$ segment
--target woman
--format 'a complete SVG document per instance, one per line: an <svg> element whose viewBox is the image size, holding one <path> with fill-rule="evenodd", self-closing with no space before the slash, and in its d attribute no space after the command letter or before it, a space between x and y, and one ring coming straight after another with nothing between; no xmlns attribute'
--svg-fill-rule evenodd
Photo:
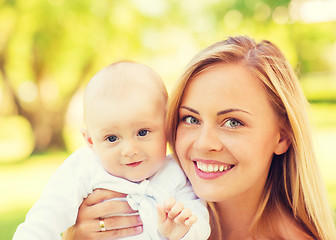
<svg viewBox="0 0 336 240"><path fill-rule="evenodd" d="M236 230L246 236L255 236L258 240L262 237L276 239L336 239L335 229L326 196L314 155L306 111L306 102L295 74L282 54L271 42L263 41L258 44L246 37L236 37L213 45L199 53L188 66L171 98L171 104L168 114L168 132L173 153L177 157L190 180L197 195L209 202L213 213L213 233L218 236L222 231L223 238L228 237L228 232L235 234ZM229 168L225 174L210 176L203 174L202 168L215 166L210 164L204 167L213 158L222 159L215 164ZM238 222L246 221L246 225L227 227L234 219ZM219 186L227 187L229 193L223 194L217 190ZM248 215L238 216L239 211ZM242 197L242 204L238 203Z"/></svg>
<svg viewBox="0 0 336 240"><path fill-rule="evenodd" d="M212 239L316 239L329 240L336 239L335 227L326 196L326 192L317 167L311 140L309 123L305 109L307 104L294 72L278 48L268 41L263 41L258 44L248 37L231 37L225 41L219 42L205 49L195 56L187 67L171 97L167 120L169 140L174 157L179 160L197 195L208 202L211 215ZM83 208L79 212L79 219L75 233L79 235L90 232L84 226L93 226L93 219L106 214L99 215L95 207L101 211L105 210L97 204L90 208L85 206L88 201L84 201ZM139 225L122 217L111 224L108 219L108 229L117 229L126 222L125 229L110 231L115 237L115 232L123 236L134 234ZM89 196L89 200L105 194L117 194L100 191ZM95 216L83 216L88 209L94 210ZM111 205L110 211L117 208Z"/></svg>

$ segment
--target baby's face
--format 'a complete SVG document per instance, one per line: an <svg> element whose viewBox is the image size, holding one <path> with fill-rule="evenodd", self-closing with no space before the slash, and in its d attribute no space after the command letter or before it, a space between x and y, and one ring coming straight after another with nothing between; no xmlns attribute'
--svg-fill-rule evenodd
<svg viewBox="0 0 336 240"><path fill-rule="evenodd" d="M89 135L91 136L94 151L98 154L106 171L113 175L135 182L140 181L149 177L159 170L165 159L166 151L165 118L163 106L150 94L136 89L125 94L117 94L120 96L106 96L103 98L99 98L96 102L92 103L87 121Z"/></svg>

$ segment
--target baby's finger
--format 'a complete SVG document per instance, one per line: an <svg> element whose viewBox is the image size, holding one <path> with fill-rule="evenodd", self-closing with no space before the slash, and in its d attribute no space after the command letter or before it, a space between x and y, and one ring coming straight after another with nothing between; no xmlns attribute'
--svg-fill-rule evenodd
<svg viewBox="0 0 336 240"><path fill-rule="evenodd" d="M192 214L191 210L188 208L184 208L180 213L175 219L177 221L182 223L183 222L191 216Z"/></svg>
<svg viewBox="0 0 336 240"><path fill-rule="evenodd" d="M192 216L192 213L190 209L188 208L184 208L177 217L176 217L174 221L177 223L185 224L185 222L188 218Z"/></svg>
<svg viewBox="0 0 336 240"><path fill-rule="evenodd" d="M167 215L163 206L159 205L157 205L158 221L160 223L166 222L164 221L167 219Z"/></svg>
<svg viewBox="0 0 336 240"><path fill-rule="evenodd" d="M184 205L180 202L176 202L174 206L171 209L168 214L169 218L174 218L180 214L184 208Z"/></svg>
<svg viewBox="0 0 336 240"><path fill-rule="evenodd" d="M193 215L189 217L184 223L186 226L190 226L194 224L196 221L197 223L197 216Z"/></svg>
<svg viewBox="0 0 336 240"><path fill-rule="evenodd" d="M167 213L171 211L172 207L175 205L176 201L173 197L171 197L165 200L163 205L165 210Z"/></svg>

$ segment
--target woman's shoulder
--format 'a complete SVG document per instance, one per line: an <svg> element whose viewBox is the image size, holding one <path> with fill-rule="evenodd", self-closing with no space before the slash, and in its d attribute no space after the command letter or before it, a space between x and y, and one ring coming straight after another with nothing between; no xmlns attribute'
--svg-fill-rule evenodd
<svg viewBox="0 0 336 240"><path fill-rule="evenodd" d="M315 238L311 236L307 233L299 222L294 219L295 218L288 213L286 214L282 214L282 215L279 219L280 222L281 220L281 224L279 224L280 228L280 232L283 237L283 239L287 239L306 240L315 240Z"/></svg>

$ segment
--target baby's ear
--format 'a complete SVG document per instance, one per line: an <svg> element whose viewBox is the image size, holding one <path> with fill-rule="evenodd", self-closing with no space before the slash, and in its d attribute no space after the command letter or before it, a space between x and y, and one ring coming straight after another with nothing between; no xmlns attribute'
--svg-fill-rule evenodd
<svg viewBox="0 0 336 240"><path fill-rule="evenodd" d="M291 142L287 132L285 130L281 130L280 133L280 137L278 142L275 148L274 152L276 155L280 155L286 152L291 144Z"/></svg>
<svg viewBox="0 0 336 240"><path fill-rule="evenodd" d="M91 137L87 129L86 128L82 128L84 129L81 129L81 132L87 145L89 146L87 147L93 148L93 142Z"/></svg>

